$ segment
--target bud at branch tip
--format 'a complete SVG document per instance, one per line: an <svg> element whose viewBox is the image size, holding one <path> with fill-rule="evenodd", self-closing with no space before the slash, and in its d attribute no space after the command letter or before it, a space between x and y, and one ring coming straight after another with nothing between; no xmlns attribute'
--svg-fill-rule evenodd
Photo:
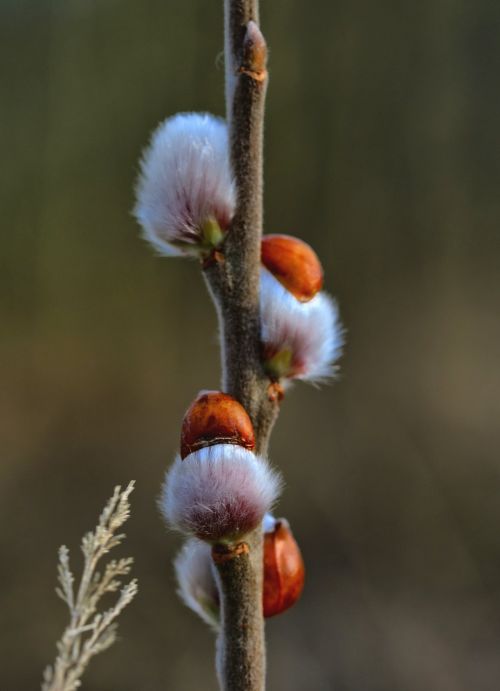
<svg viewBox="0 0 500 691"><path fill-rule="evenodd" d="M243 43L243 47L242 64L240 68L240 73L246 74L255 80L262 81L266 79L267 75L266 65L267 63L267 45L263 35L256 23L252 20L247 24L247 28Z"/></svg>

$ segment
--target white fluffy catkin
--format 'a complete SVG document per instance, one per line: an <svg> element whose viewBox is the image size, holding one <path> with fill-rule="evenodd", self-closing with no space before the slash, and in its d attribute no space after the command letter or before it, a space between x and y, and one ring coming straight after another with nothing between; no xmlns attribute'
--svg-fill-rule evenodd
<svg viewBox="0 0 500 691"><path fill-rule="evenodd" d="M343 331L339 318L337 304L326 293L320 292L309 302L301 303L274 278L267 269L261 268L261 338L266 359L282 351L290 351L291 362L283 377L290 379L298 379L317 382L334 375L336 371L335 362L341 356L343 341Z"/></svg>
<svg viewBox="0 0 500 691"><path fill-rule="evenodd" d="M198 450L182 460L179 455L167 473L160 501L160 508L167 522L174 528L210 542L238 540L258 526L279 495L281 484L280 474L270 468L266 460L237 445L220 444Z"/></svg>
<svg viewBox="0 0 500 691"><path fill-rule="evenodd" d="M145 238L162 254L169 255L196 254L203 242L203 225L208 221L216 221L222 232L226 231L233 216L235 205L235 187L230 168L227 127L225 121L210 114L190 113L181 113L167 119L158 126L142 156L141 170L136 189L137 202L134 211L136 218L142 227Z"/></svg>
<svg viewBox="0 0 500 691"><path fill-rule="evenodd" d="M214 628L218 628L219 620L219 597L216 582L214 577L210 545L196 538L190 538L186 542L174 561L174 567L179 588L178 593L185 604L208 624Z"/></svg>

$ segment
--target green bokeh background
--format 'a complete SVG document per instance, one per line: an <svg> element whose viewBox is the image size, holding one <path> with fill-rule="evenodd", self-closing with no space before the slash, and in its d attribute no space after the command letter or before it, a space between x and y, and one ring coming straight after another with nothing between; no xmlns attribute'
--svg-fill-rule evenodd
<svg viewBox="0 0 500 691"><path fill-rule="evenodd" d="M500 142L500 4L486 0L427 0L408 2L262 0L262 24L271 48L266 137L266 231L299 234L316 248L325 265L327 288L337 296L349 337L340 380L321 391L298 385L286 398L272 444L272 461L284 470L288 484L278 511L289 518L305 555L309 574L303 598L293 610L268 624L269 688L278 691L498 691L500 675L500 383L499 366ZM195 263L156 258L140 237L131 213L138 156L153 127L166 116L185 109L223 113L222 3L210 0L0 0L0 330L0 610L2 614L0 688L10 691L36 689L67 617L54 592L57 547L65 542L80 566L78 545L116 483L138 480L124 553L135 556L141 594L121 619L119 644L94 662L82 686L90 691L215 691L212 635L176 598L171 562L181 540L164 529L155 504L164 472L176 450L182 414L198 389L218 387L219 369L215 316Z"/></svg>

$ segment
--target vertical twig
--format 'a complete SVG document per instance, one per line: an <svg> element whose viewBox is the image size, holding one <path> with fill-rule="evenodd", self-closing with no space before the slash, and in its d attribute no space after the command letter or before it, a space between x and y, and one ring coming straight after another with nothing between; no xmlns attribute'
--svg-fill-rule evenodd
<svg viewBox="0 0 500 691"><path fill-rule="evenodd" d="M278 412L278 404L268 396L269 381L262 368L260 356L259 282L262 227L262 204L263 170L262 160L264 109L267 80L266 61L268 48L257 23L258 13L258 0L225 0L225 21L227 117L230 135L231 161L237 189L237 204L235 214L224 244L224 261L210 263L203 271L218 312L222 346L223 389L237 398L247 410L253 422L257 438L258 453L266 453L270 433Z"/></svg>
<svg viewBox="0 0 500 691"><path fill-rule="evenodd" d="M266 453L270 433L278 412L278 403L270 399L268 391L269 381L262 369L260 358L259 282L261 237L262 233L263 139L264 106L267 83L267 45L258 25L258 0L225 0L225 48L227 116L230 136L231 162L237 190L237 203L235 215L224 244L224 260L215 262L205 268L205 277L218 311L222 345L223 389L239 400L248 412L254 425L259 453ZM260 528L249 536L247 543L231 547L215 546L213 554L220 589L222 630L218 644L218 672L223 691L262 691L265 687L265 649L262 607L262 537Z"/></svg>

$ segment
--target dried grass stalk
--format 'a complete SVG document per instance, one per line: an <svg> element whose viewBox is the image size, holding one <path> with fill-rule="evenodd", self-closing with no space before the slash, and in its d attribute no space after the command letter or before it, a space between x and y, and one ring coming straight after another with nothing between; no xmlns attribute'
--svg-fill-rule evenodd
<svg viewBox="0 0 500 691"><path fill-rule="evenodd" d="M123 490L117 486L100 516L96 528L83 537L81 547L84 558L83 570L79 584L75 589L75 578L70 568L68 547L62 545L59 551L58 576L59 586L56 590L59 597L68 605L70 621L57 644L58 655L53 665L46 668L41 691L73 691L81 686L81 677L92 657L110 647L116 641L117 617L136 595L138 587L135 578L123 586L121 578L130 572L133 558L125 558L109 561L101 572L97 571L98 564L104 555L121 543L125 535L117 532L130 516L129 496L135 486L133 481ZM120 591L118 597L112 608L99 611L98 607L103 595Z"/></svg>

